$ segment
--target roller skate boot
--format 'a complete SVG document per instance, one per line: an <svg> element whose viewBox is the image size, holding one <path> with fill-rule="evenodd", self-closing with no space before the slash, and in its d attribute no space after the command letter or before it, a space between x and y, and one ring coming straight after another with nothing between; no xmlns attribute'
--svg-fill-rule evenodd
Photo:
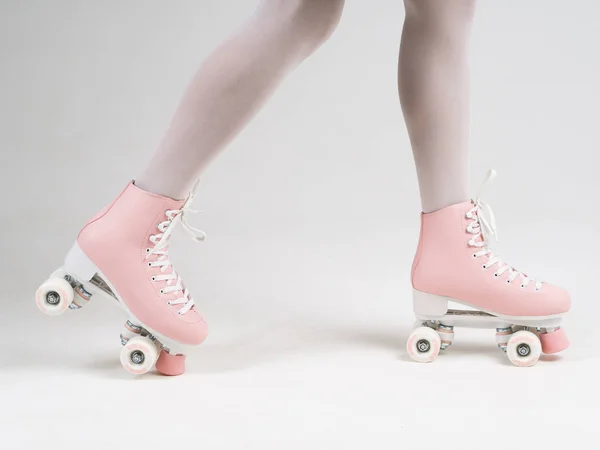
<svg viewBox="0 0 600 450"><path fill-rule="evenodd" d="M492 209L477 196L477 200L453 205L432 213L422 214L420 237L412 268L413 306L417 321L407 343L408 354L414 361L429 362L452 343L455 327L496 328L496 340L499 348L506 352L510 361L517 366L530 366L536 363L542 353L557 353L567 348L569 343L561 324L562 318L570 310L571 301L567 292L560 288L535 279L503 262L489 247L489 239L498 235ZM483 187L495 177L495 171L490 171ZM460 305L460 309L449 309L449 302Z"/></svg>
<svg viewBox="0 0 600 450"><path fill-rule="evenodd" d="M63 266L57 270L38 288L35 297L38 308L50 316L81 308L92 298L102 298L119 304L128 316L121 335L121 364L131 374L142 374L154 368L166 375L179 375L185 371L185 356L191 349L204 341L208 330L204 320L197 310L193 298L169 259L169 243L174 228L180 225L196 240L204 240L204 233L191 227L185 218L194 197L195 187L186 200L175 200L147 192L130 182L116 199L87 222L67 255Z"/></svg>

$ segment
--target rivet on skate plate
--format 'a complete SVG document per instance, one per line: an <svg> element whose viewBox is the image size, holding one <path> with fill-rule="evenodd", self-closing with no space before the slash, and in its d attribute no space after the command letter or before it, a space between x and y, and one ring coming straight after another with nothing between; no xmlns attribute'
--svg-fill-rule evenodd
<svg viewBox="0 0 600 450"><path fill-rule="evenodd" d="M426 340L422 339L418 341L416 346L419 352L424 353L426 353L430 348L430 343Z"/></svg>
<svg viewBox="0 0 600 450"><path fill-rule="evenodd" d="M60 299L60 297L58 293L54 291L50 291L52 292L48 292L46 296L46 302L51 305L56 305L59 303Z"/></svg>
<svg viewBox="0 0 600 450"><path fill-rule="evenodd" d="M517 352L520 356L525 357L529 355L531 351L529 345L522 343L524 344L520 344L517 348Z"/></svg>
<svg viewBox="0 0 600 450"><path fill-rule="evenodd" d="M134 351L133 351L130 356L131 360L134 364L141 364L144 362L145 358L145 357L144 353L138 350Z"/></svg>

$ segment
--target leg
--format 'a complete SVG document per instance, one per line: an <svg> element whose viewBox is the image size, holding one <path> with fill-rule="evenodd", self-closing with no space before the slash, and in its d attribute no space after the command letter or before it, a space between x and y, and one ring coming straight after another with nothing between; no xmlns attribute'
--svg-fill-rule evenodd
<svg viewBox="0 0 600 450"><path fill-rule="evenodd" d="M423 212L431 212L469 199L468 158L469 111L468 44L476 0L450 0L441 2L436 0L405 0L406 14L400 49L399 66L399 93L417 168Z"/></svg>
<svg viewBox="0 0 600 450"><path fill-rule="evenodd" d="M121 340L123 347L120 360L127 371L140 375L154 367L165 375L179 375L185 371L185 355L207 337L208 329L195 302L169 258L169 243L174 228L180 224L198 240L203 234L189 226L185 217L194 198L190 189L199 173L213 156L229 142L266 100L287 73L314 51L332 32L339 19L344 0L264 0L260 8L243 30L221 46L204 64L192 82L159 149L149 166L136 183L130 182L114 201L95 215L81 230L61 269L36 291L36 304L47 314L59 314L68 309L78 309L92 297L116 299L129 315Z"/></svg>
<svg viewBox="0 0 600 450"><path fill-rule="evenodd" d="M468 186L468 145L469 117L468 42L476 0L405 0L406 16L400 49L399 72L399 92L417 168L423 210L419 243L412 267L413 307L418 320L429 325L416 329L407 342L408 354L417 361L431 361L439 350L450 343L453 325L497 328L499 346L507 350L511 362L517 365L530 365L535 363L541 352L554 353L567 348L568 340L560 327L562 318L570 309L571 300L567 292L560 288L537 280L505 263L488 247L488 239L495 234L495 222L488 206L476 199L471 203ZM478 315L448 312L449 301L482 310ZM514 332L514 325L538 330L540 338L529 331ZM520 355L516 350L517 346L528 350ZM430 327L433 322L438 329L434 332Z"/></svg>
<svg viewBox="0 0 600 450"><path fill-rule="evenodd" d="M135 182L140 188L174 198L182 198L189 190L194 181L215 155L237 135L270 96L287 74L320 46L331 34L339 21L345 0L264 0L256 13L242 29L219 47L203 64L187 89L170 127L149 166Z"/></svg>

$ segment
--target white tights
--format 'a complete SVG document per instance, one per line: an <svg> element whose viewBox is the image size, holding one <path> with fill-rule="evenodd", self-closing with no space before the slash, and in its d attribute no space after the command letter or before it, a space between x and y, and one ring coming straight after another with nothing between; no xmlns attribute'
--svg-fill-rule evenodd
<svg viewBox="0 0 600 450"><path fill-rule="evenodd" d="M187 89L165 136L149 165L135 183L143 189L177 199L185 198L190 188L213 157L229 143L252 118L288 74L327 40L339 23L345 0L263 0L254 15L241 30L217 48L202 65ZM417 168L423 211L428 212L469 199L468 184L468 130L469 126L468 45L475 0L405 0L406 13L399 58L399 94Z"/></svg>
<svg viewBox="0 0 600 450"><path fill-rule="evenodd" d="M218 47L204 62L185 93L169 129L148 167L135 182L138 186L148 191L178 199L185 198L191 186L213 157L227 145L249 121L277 88L285 76L316 50L331 34L339 21L345 0L263 0L255 14L241 30Z"/></svg>
<svg viewBox="0 0 600 450"><path fill-rule="evenodd" d="M406 13L400 48L399 69L399 90L401 102L416 165L423 212L431 212L453 204L469 200L468 146L469 132L469 87L468 48L471 25L475 7L475 0L405 0Z"/></svg>

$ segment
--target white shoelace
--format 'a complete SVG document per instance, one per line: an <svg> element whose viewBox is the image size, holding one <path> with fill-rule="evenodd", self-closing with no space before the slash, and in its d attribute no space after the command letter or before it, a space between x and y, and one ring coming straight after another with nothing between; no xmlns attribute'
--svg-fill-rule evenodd
<svg viewBox="0 0 600 450"><path fill-rule="evenodd" d="M165 213L167 220L159 223L157 227L161 233L150 236L150 241L154 244L154 248L148 248L146 259L153 255L159 255L156 261L148 263L150 267L159 267L162 274L171 266L171 272L152 277L154 281L166 281L167 285L161 289L161 294L165 294L173 292L181 292L181 296L168 302L171 305L183 305L177 312L181 315L187 313L194 305L194 301L188 289L184 288L182 279L177 273L169 258L168 251L168 247L172 233L177 223L181 222L182 228L196 241L203 241L206 236L204 232L189 225L186 218L186 214L190 212L198 212L188 208L193 201L197 183L196 183L190 196L181 209L177 210L167 210Z"/></svg>
<svg viewBox="0 0 600 450"><path fill-rule="evenodd" d="M530 283L535 282L535 290L540 291L542 287L542 283L511 267L504 262L488 248L489 239L493 237L498 241L498 234L496 224L495 216L490 206L481 200L481 194L486 186L491 183L496 176L495 170L490 170L481 188L474 207L465 216L473 221L467 227L467 231L475 236L468 242L471 247L482 249L472 255L475 257L488 256L488 262L482 266L486 269L496 265L497 269L493 276L498 277L508 271L507 283L513 282L517 277L521 277L521 288L525 288ZM479 242L475 239L480 236Z"/></svg>

